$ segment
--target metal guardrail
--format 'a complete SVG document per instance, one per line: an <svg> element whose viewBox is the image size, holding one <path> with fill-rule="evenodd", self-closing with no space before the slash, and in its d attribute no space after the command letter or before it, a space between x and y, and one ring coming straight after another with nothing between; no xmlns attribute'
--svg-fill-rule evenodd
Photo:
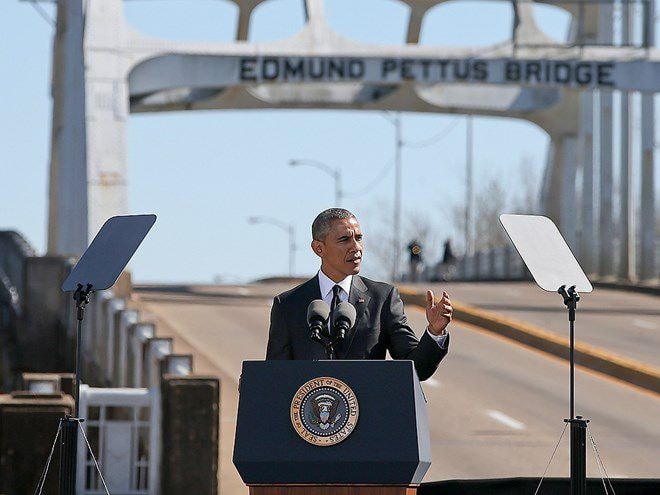
<svg viewBox="0 0 660 495"><path fill-rule="evenodd" d="M517 252L512 246L503 246L484 251L478 252L471 256L459 259L450 264L442 263L427 268L424 272L424 279L437 281L460 280L466 281L479 280L526 280L531 279L531 275Z"/></svg>
<svg viewBox="0 0 660 495"><path fill-rule="evenodd" d="M24 276L26 258L35 255L34 250L23 236L14 231L0 231L0 389L11 390L15 377L12 371L15 365L15 345L18 322L23 317L23 307L25 284Z"/></svg>
<svg viewBox="0 0 660 495"><path fill-rule="evenodd" d="M4 273L10 283L15 289L19 300L22 301L24 296L24 264L25 258L37 255L35 251L26 239L22 235L15 231L0 231L0 273Z"/></svg>
<svg viewBox="0 0 660 495"><path fill-rule="evenodd" d="M520 256L512 245L507 245L480 251L471 256L458 259L452 264L439 263L428 267L423 271L423 279L434 281L446 281L450 280L459 281L485 281L508 280L512 281L533 279L531 275L525 266ZM660 279L660 239L656 240L655 271L656 277ZM615 260L619 260L620 245L618 241L614 241L613 249ZM599 276L593 276L594 281L599 281ZM615 274L617 268L615 263Z"/></svg>

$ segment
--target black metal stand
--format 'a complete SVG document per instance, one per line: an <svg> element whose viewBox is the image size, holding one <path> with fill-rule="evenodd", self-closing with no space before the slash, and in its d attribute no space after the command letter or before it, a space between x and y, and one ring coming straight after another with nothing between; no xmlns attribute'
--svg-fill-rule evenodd
<svg viewBox="0 0 660 495"><path fill-rule="evenodd" d="M75 495L76 487L76 465L77 459L78 425L84 420L79 418L79 407L81 371L82 327L85 306L90 302L89 297L95 291L90 283L85 286L79 283L73 297L76 302L77 318L76 353L74 416L67 416L60 421L61 430L60 449L59 484L59 495Z"/></svg>
<svg viewBox="0 0 660 495"><path fill-rule="evenodd" d="M576 417L574 412L575 402L575 393L574 370L575 363L574 354L574 324L576 316L577 303L580 299L574 285L567 289L564 284L558 289L558 293L562 295L564 302L568 309L570 332L570 348L569 352L570 368L570 418L563 421L570 423L570 495L586 495L586 431L589 420L585 419L580 416Z"/></svg>
<svg viewBox="0 0 660 495"><path fill-rule="evenodd" d="M60 420L61 433L60 442L59 488L59 495L75 495L77 451L78 429L79 419L68 416Z"/></svg>
<svg viewBox="0 0 660 495"><path fill-rule="evenodd" d="M324 340L320 343L324 346L326 354L326 359L331 360L336 359L336 352L335 347L339 340L328 335L327 339Z"/></svg>
<svg viewBox="0 0 660 495"><path fill-rule="evenodd" d="M326 359L331 360L336 359L336 345L344 339L344 334L338 335L326 326L327 324L327 320L322 328L318 326L314 327L310 335L311 340L317 342L325 348Z"/></svg>
<svg viewBox="0 0 660 495"><path fill-rule="evenodd" d="M570 424L570 495L586 495L586 486L587 482L586 473L586 436L588 420L584 419L580 415L573 419L564 421Z"/></svg>
<svg viewBox="0 0 660 495"><path fill-rule="evenodd" d="M324 339L319 342L324 346L326 353L326 359L331 360L336 359L336 346L345 339L344 334L340 334L336 331L331 330L326 328L324 334L327 333Z"/></svg>

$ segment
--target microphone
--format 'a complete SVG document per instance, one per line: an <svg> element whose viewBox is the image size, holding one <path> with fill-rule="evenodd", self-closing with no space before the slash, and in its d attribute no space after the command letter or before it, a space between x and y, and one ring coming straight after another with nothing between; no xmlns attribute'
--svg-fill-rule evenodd
<svg viewBox="0 0 660 495"><path fill-rule="evenodd" d="M335 309L332 316L332 329L337 341L342 341L345 337L346 332L351 329L355 322L356 316L356 311L354 306L346 301L338 304Z"/></svg>
<svg viewBox="0 0 660 495"><path fill-rule="evenodd" d="M322 342L321 337L321 332L324 328L328 320L330 312L330 309L327 303L320 299L316 299L310 303L307 309L307 321L310 332L310 339L317 342Z"/></svg>

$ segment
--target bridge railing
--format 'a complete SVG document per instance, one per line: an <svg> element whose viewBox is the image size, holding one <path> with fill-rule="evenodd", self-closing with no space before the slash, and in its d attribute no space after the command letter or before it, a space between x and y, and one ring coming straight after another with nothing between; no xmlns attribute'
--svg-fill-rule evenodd
<svg viewBox="0 0 660 495"><path fill-rule="evenodd" d="M17 378L13 370L16 366L16 342L19 331L18 327L24 308L26 259L35 255L34 250L22 235L14 231L0 231L0 390L10 391Z"/></svg>
<svg viewBox="0 0 660 495"><path fill-rule="evenodd" d="M139 495L168 495L187 491L201 495L217 495L218 489L219 379L195 376L192 355L174 354L174 339L158 335L157 325L144 319L134 299L117 285L117 294L112 290L95 292L86 310L83 325L82 355L81 416L87 418L83 424L95 456L111 492ZM0 330L0 377L5 390L25 389L21 399L29 401L32 393L36 404L49 394L61 401L63 394L72 395L76 321L71 295L62 293L60 286L72 267L71 259L60 257L38 257L20 235L14 232L0 232L0 297L3 291L12 297L0 299L0 309L5 308L3 301L20 306L22 313L18 319L18 308L12 309L13 334ZM84 439L81 435L78 450L78 494L89 495L104 492ZM43 466L39 448L34 450L32 463L37 471ZM189 456L185 450L205 451L207 463L201 466L199 456ZM202 437L209 440L201 445L185 445L188 440ZM0 480L10 475L0 462ZM8 453L1 451L4 444L0 437L0 457ZM168 455L163 454L163 443L167 441ZM26 487L32 482L26 477Z"/></svg>
<svg viewBox="0 0 660 495"><path fill-rule="evenodd" d="M25 259L29 257L35 256L35 251L26 239L22 235L15 231L0 231L0 275L4 274L10 285L14 287L19 300L22 300L24 296L24 281Z"/></svg>
<svg viewBox="0 0 660 495"><path fill-rule="evenodd" d="M424 277L428 280L486 281L491 280L529 280L531 276L519 255L513 246L502 246L480 251L471 256L458 259L453 263L441 263L427 268L424 272Z"/></svg>
<svg viewBox="0 0 660 495"><path fill-rule="evenodd" d="M484 281L507 280L531 280L532 278L523 261L513 245L509 244L479 251L473 255L457 259L454 263L448 264L439 263L428 267L424 270L423 275L426 280ZM619 274L619 267L621 244L619 240L612 240L615 263L613 263L613 276L608 278L614 281L620 279L615 274ZM657 239L655 245L655 264L656 282L660 277L660 239ZM590 277L596 282L601 281L596 276ZM586 271L588 267L583 267Z"/></svg>

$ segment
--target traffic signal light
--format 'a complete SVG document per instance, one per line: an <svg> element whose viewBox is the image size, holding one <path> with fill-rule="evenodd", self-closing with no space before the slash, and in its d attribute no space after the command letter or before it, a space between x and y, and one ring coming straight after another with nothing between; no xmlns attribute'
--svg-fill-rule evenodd
<svg viewBox="0 0 660 495"><path fill-rule="evenodd" d="M410 262L421 262L422 258L422 247L420 243L416 241L412 241L408 246L409 254L410 258Z"/></svg>

